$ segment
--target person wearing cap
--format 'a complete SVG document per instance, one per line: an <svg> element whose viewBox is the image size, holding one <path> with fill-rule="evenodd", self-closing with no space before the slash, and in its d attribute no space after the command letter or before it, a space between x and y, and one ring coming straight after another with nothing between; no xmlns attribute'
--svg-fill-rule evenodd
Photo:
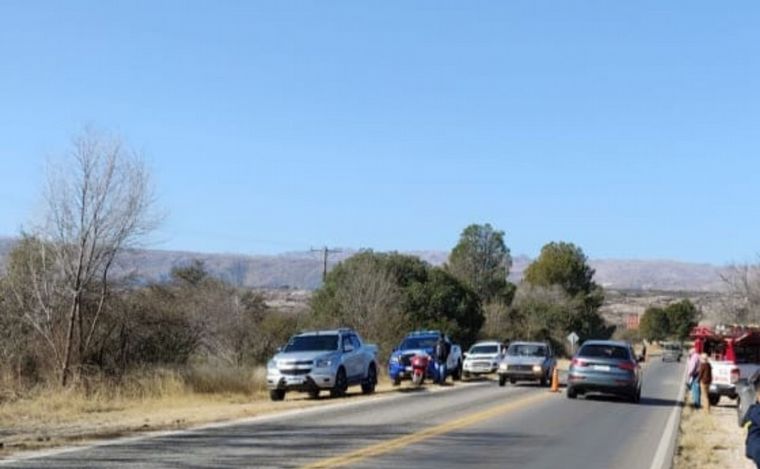
<svg viewBox="0 0 760 469"><path fill-rule="evenodd" d="M712 368L707 354L703 352L700 356L700 361L698 377L698 385L701 389L702 405L708 414L710 413L709 388L712 382Z"/></svg>

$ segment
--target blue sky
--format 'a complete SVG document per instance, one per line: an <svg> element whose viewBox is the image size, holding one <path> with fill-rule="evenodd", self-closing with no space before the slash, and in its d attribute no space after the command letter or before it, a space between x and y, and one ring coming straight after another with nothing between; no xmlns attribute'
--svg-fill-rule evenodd
<svg viewBox="0 0 760 469"><path fill-rule="evenodd" d="M0 235L15 235L36 213L45 158L65 153L71 136L89 124L119 133L147 156L162 207L170 215L152 241L155 248L218 252L273 253L325 245L385 250L451 249L464 225L486 221L505 231L512 252L535 255L547 241L565 240L579 243L591 257L664 258L720 263L754 259L760 248L760 4L755 1L573 1L412 2L300 1L89 1L4 1L0 1Z"/></svg>

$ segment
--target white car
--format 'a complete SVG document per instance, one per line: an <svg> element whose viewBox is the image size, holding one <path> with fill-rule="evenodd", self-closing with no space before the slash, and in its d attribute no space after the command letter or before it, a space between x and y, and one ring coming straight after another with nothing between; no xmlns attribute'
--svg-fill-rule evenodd
<svg viewBox="0 0 760 469"><path fill-rule="evenodd" d="M502 343L498 341L481 341L474 344L464 356L463 369L463 378L479 375L488 374L496 372L503 357L507 347Z"/></svg>

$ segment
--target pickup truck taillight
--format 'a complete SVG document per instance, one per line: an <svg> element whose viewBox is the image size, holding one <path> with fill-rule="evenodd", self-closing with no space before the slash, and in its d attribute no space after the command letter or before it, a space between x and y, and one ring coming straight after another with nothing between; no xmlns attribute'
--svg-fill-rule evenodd
<svg viewBox="0 0 760 469"><path fill-rule="evenodd" d="M730 374L730 380L732 384L736 384L739 380L741 376L741 373L739 368L732 368Z"/></svg>

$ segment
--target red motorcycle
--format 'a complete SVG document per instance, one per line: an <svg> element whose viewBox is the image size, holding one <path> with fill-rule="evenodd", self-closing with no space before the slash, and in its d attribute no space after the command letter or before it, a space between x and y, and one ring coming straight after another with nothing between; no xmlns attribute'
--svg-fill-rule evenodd
<svg viewBox="0 0 760 469"><path fill-rule="evenodd" d="M426 354L417 354L411 358L412 376L412 383L416 386L421 386L424 382L430 360L430 357Z"/></svg>

